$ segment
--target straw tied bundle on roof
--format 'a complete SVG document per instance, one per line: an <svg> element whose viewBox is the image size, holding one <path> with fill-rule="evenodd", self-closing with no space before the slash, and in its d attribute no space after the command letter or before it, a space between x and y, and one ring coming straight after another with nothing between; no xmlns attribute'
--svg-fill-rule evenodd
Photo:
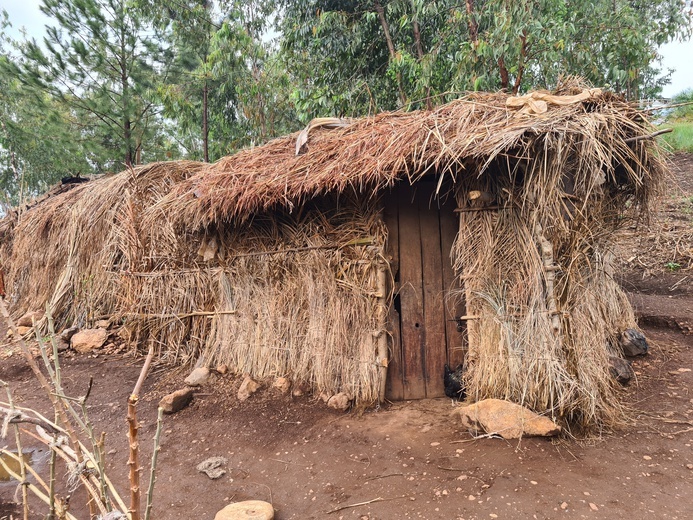
<svg viewBox="0 0 693 520"><path fill-rule="evenodd" d="M430 111L384 114L357 120L319 120L300 135L287 136L208 165L186 162L153 164L87 183L35 205L13 223L3 223L2 265L16 313L40 307L49 301L59 324L87 323L103 316L116 317L129 341L158 345L160 356L173 362L223 363L236 373L247 372L258 378L283 376L310 384L315 392L345 393L362 403L443 395L443 365L464 363L467 394L471 400L492 397L511 400L572 425L611 426L624 416L608 368L608 356L618 351L619 332L635 325L631 306L611 276L609 239L624 219L644 212L665 171L648 124L639 111L613 94L569 83L551 94L538 92L518 98L500 94L474 94Z"/></svg>

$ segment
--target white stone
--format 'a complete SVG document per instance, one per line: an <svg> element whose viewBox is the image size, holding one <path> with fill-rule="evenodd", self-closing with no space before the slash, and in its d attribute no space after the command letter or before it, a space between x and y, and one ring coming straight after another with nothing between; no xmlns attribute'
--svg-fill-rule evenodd
<svg viewBox="0 0 693 520"><path fill-rule="evenodd" d="M271 504L263 501L253 500L239 502L226 506L215 515L214 520L274 520L274 510Z"/></svg>
<svg viewBox="0 0 693 520"><path fill-rule="evenodd" d="M200 386L208 381L210 376L210 370L205 367L198 367L193 370L184 381L188 386L195 387Z"/></svg>

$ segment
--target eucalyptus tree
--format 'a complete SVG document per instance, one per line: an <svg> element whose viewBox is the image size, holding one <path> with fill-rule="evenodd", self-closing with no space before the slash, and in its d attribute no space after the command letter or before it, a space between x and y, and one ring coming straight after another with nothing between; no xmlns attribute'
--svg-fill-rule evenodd
<svg viewBox="0 0 693 520"><path fill-rule="evenodd" d="M607 85L633 98L655 91L659 85L654 79L658 45L688 31L690 16L680 0L468 0L460 1L441 0L283 0L282 47L287 66L299 84L295 94L297 105L305 117L328 112L361 114L377 109L412 108L427 106L463 91L503 89L515 93L538 87L551 87L565 74L578 74L599 85Z"/></svg>
<svg viewBox="0 0 693 520"><path fill-rule="evenodd" d="M164 109L165 118L176 123L172 133L188 156L210 161L246 146L261 143L272 137L296 128L298 123L291 105L288 77L267 34L274 15L275 3L271 0L223 0L215 2L204 0L142 0L142 8L163 34L175 56L174 64L168 77L157 87L157 96Z"/></svg>

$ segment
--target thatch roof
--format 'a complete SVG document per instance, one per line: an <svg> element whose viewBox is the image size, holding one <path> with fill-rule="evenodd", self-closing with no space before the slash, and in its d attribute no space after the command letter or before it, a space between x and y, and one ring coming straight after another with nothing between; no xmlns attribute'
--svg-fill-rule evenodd
<svg viewBox="0 0 693 520"><path fill-rule="evenodd" d="M205 226L213 222L246 218L255 213L279 206L291 208L322 193L352 191L370 194L405 177L412 182L424 175L480 176L493 160L500 157L535 157L539 148L556 148L568 159L571 153L580 155L580 161L590 168L612 174L619 163L625 167L633 180L633 189L639 188L651 167L660 168L657 161L643 155L644 148L632 144L652 130L635 107L613 93L584 89L572 82L552 93L536 93L526 98L515 98L502 93L476 93L429 111L383 113L372 117L354 120L345 127L315 130L310 134L304 153L295 154L297 134L276 139L263 146L242 151L203 168L194 176L179 185L159 205L174 214L189 226ZM583 102L557 96L581 96Z"/></svg>

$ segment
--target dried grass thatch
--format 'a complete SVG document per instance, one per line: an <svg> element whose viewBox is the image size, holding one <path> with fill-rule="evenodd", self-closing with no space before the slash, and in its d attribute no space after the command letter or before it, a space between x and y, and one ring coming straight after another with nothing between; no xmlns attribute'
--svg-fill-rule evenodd
<svg viewBox="0 0 693 520"><path fill-rule="evenodd" d="M203 356L208 363L225 362L234 370L260 376L279 375L310 382L316 391L344 391L365 402L376 401L382 378L376 344L384 332L381 278L387 232L381 218L379 194L397 182L413 182L432 175L457 197L461 228L451 254L469 315L468 393L474 398L505 397L578 425L613 426L624 416L606 365L620 329L635 325L631 308L610 274L609 240L625 214L645 211L665 172L655 144L648 137L652 129L638 110L611 93L584 89L574 81L553 93L513 99L509 108L506 94L474 94L431 111L382 114L333 129L312 129L301 154L296 155L296 134L206 165L195 163L156 164L83 185L31 208L9 232L13 246L0 248L17 312L51 302L59 322L87 322L102 314L120 317L130 339L155 342L172 361Z"/></svg>

